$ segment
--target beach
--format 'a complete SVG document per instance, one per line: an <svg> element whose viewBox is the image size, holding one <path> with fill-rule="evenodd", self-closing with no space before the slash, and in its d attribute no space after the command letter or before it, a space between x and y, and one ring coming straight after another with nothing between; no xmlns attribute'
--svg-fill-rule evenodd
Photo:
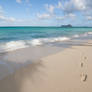
<svg viewBox="0 0 92 92"><path fill-rule="evenodd" d="M92 92L92 0L0 0L0 92Z"/></svg>
<svg viewBox="0 0 92 92"><path fill-rule="evenodd" d="M5 77L0 80L0 92L91 92L92 90L92 86L91 88L92 82L92 72L91 74L92 66L92 46L92 41L88 41L86 44L78 45L70 47L60 51L60 50L54 53L50 53L48 56L46 55L37 60L34 61L36 62L31 62L31 64L29 63L16 70L12 73L9 74ZM29 56L30 58L30 53L26 54L27 57L20 57L23 58L27 58L25 59L26 61ZM6 70L1 74L6 74L8 70L6 72ZM13 56L13 58L12 61L14 58ZM0 69L1 71L1 67ZM19 65L19 62L18 63ZM3 72L3 69L2 70Z"/></svg>

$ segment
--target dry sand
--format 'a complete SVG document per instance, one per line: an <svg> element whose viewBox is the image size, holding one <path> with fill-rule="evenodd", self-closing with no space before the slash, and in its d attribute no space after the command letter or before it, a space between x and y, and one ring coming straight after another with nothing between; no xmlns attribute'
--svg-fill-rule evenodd
<svg viewBox="0 0 92 92"><path fill-rule="evenodd" d="M41 61L36 62L25 67L17 71L13 74L12 74L5 78L1 80L0 81L0 92L92 92L92 57L92 44L90 41L89 43L83 46L74 46L63 51L47 57L42 58Z"/></svg>

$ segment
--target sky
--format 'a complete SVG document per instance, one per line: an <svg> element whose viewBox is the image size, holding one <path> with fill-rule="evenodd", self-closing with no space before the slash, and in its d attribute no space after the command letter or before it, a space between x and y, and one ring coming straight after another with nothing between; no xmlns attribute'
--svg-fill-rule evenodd
<svg viewBox="0 0 92 92"><path fill-rule="evenodd" d="M92 0L0 0L0 26L58 26L62 25L71 24L74 26L92 26Z"/></svg>

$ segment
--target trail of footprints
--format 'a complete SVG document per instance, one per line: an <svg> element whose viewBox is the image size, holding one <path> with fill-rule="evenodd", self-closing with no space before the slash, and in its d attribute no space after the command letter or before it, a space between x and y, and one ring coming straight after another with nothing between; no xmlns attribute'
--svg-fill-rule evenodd
<svg viewBox="0 0 92 92"><path fill-rule="evenodd" d="M83 69L81 74L81 76L80 74L81 80L82 82L86 82L88 75L87 74L83 72ZM82 70L85 66L84 66L87 60L87 57L86 56L82 58L84 59L82 60L80 66Z"/></svg>

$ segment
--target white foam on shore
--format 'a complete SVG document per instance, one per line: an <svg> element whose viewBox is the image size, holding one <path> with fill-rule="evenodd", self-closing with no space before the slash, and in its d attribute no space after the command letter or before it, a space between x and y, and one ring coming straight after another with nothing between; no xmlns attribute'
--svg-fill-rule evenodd
<svg viewBox="0 0 92 92"><path fill-rule="evenodd" d="M33 46L39 46L47 43L51 43L64 41L70 40L70 38L66 37L56 37L54 38L45 38L35 39L31 41L28 41L28 43L29 43Z"/></svg>
<svg viewBox="0 0 92 92"><path fill-rule="evenodd" d="M88 35L92 35L92 32L85 32L85 33L80 35L80 36L85 37L90 36Z"/></svg>
<svg viewBox="0 0 92 92"><path fill-rule="evenodd" d="M82 34L77 34L71 37L76 38L83 37L87 37L88 35L92 35L92 32L86 32Z"/></svg>
<svg viewBox="0 0 92 92"><path fill-rule="evenodd" d="M17 50L18 49L27 47L27 46L24 41L12 41L8 42L4 44L3 43L0 47L0 52L11 51Z"/></svg>
<svg viewBox="0 0 92 92"><path fill-rule="evenodd" d="M31 41L26 41L33 46L39 46L43 44L40 40L41 39L35 39Z"/></svg>
<svg viewBox="0 0 92 92"><path fill-rule="evenodd" d="M92 32L88 32L89 35L92 35Z"/></svg>
<svg viewBox="0 0 92 92"><path fill-rule="evenodd" d="M81 36L77 34L72 37L77 38Z"/></svg>
<svg viewBox="0 0 92 92"><path fill-rule="evenodd" d="M58 38L54 38L49 41L51 42L58 42L70 40L70 38L66 37L56 37Z"/></svg>
<svg viewBox="0 0 92 92"><path fill-rule="evenodd" d="M0 44L0 52L11 51L17 50L18 49L25 48L31 46L40 46L45 44L48 43L60 42L70 40L70 38L66 37L56 37L54 38L42 38L30 40L26 40L22 41L21 40L17 41L11 41L6 43Z"/></svg>
<svg viewBox="0 0 92 92"><path fill-rule="evenodd" d="M0 44L0 52L13 51L18 49L25 48L31 46L39 46L49 43L47 44L52 43L59 42L68 41L74 38L85 37L89 35L92 35L92 32L86 32L82 34L76 34L69 38L70 37L59 37L45 38L41 38L29 40L23 40L15 41L11 41L6 43Z"/></svg>

